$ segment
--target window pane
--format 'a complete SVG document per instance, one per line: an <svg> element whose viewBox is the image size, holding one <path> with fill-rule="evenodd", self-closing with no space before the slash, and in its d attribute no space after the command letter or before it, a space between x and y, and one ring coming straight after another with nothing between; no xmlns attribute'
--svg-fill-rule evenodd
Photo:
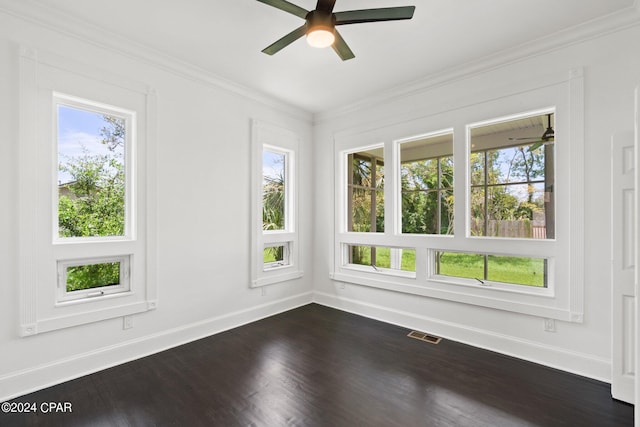
<svg viewBox="0 0 640 427"><path fill-rule="evenodd" d="M448 276L475 279L484 279L484 255L453 252L436 252L436 274Z"/></svg>
<svg viewBox="0 0 640 427"><path fill-rule="evenodd" d="M471 212L470 235L513 238L554 238L555 230L555 214L553 188L555 183L554 172L554 147L555 141L553 127L554 113L544 114L507 121L503 121L471 128L470 158L471 192L470 208Z"/></svg>
<svg viewBox="0 0 640 427"><path fill-rule="evenodd" d="M354 245L349 247L349 263L353 264L369 266L373 265L377 268L391 269L415 272L415 250L413 249L367 246L360 246Z"/></svg>
<svg viewBox="0 0 640 427"><path fill-rule="evenodd" d="M348 154L348 204L349 214L348 231L361 232L384 232L384 172L383 149L379 148L361 152Z"/></svg>
<svg viewBox="0 0 640 427"><path fill-rule="evenodd" d="M125 119L59 104L57 110L58 191L58 237L123 236L125 232L125 160L126 124Z"/></svg>
<svg viewBox="0 0 640 427"><path fill-rule="evenodd" d="M120 262L105 263L66 267L66 288L67 292L118 285L120 284Z"/></svg>
<svg viewBox="0 0 640 427"><path fill-rule="evenodd" d="M270 246L265 247L263 251L263 258L264 268L266 269L284 266L290 264L289 259L289 243L280 245Z"/></svg>
<svg viewBox="0 0 640 427"><path fill-rule="evenodd" d="M449 133L419 139L402 143L400 147L402 207L402 233L431 234L453 234L453 215L454 209L453 186L453 135Z"/></svg>
<svg viewBox="0 0 640 427"><path fill-rule="evenodd" d="M487 279L491 281L510 283L541 287L545 286L545 259L489 255L487 258L488 272Z"/></svg>
<svg viewBox="0 0 640 427"><path fill-rule="evenodd" d="M461 278L475 279L481 282L488 281L540 287L546 287L546 259L536 258L490 255L473 253L451 252L435 252L435 270L438 275Z"/></svg>
<svg viewBox="0 0 640 427"><path fill-rule="evenodd" d="M262 169L263 177L263 230L284 230L286 223L286 194L285 190L286 180L286 154L263 150L263 165Z"/></svg>

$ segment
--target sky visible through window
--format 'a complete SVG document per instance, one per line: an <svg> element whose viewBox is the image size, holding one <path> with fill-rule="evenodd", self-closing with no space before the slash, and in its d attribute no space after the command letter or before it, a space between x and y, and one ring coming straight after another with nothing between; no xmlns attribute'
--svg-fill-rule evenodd
<svg viewBox="0 0 640 427"><path fill-rule="evenodd" d="M106 155L110 153L107 145L101 143L101 139L100 130L107 125L103 114L62 105L58 105L58 132L57 136L58 150L58 162L61 164L66 163L73 158L77 158L85 154L93 154ZM69 173L64 171L58 171L58 184L65 184L71 182L73 179Z"/></svg>

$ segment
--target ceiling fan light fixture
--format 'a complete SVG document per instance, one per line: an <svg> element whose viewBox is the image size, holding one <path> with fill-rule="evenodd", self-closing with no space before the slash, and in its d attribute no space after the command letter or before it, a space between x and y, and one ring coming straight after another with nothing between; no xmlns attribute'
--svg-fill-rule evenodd
<svg viewBox="0 0 640 427"><path fill-rule="evenodd" d="M335 37L333 28L325 26L314 26L307 32L306 39L308 44L313 47L318 48L325 48L331 46L335 41Z"/></svg>

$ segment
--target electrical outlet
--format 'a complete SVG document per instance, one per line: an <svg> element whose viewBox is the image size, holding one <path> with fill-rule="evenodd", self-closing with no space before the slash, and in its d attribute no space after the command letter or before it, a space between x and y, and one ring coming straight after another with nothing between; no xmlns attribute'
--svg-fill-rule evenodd
<svg viewBox="0 0 640 427"><path fill-rule="evenodd" d="M123 319L123 330L125 330L133 328L133 317L131 316L124 316Z"/></svg>
<svg viewBox="0 0 640 427"><path fill-rule="evenodd" d="M544 330L548 332L556 332L556 328L555 321L554 319L546 318L544 320Z"/></svg>

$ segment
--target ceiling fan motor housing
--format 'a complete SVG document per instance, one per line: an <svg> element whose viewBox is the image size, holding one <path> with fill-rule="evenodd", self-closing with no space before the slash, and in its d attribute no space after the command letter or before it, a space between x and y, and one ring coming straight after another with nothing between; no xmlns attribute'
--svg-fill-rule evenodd
<svg viewBox="0 0 640 427"><path fill-rule="evenodd" d="M335 28L335 17L332 13L324 11L318 10L313 10L308 13L305 18L307 25L307 34L313 31L324 30L333 33Z"/></svg>

